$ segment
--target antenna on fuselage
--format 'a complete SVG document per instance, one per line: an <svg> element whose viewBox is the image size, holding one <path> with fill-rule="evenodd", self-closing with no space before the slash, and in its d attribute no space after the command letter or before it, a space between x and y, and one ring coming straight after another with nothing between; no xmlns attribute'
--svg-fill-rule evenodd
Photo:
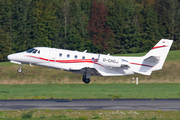
<svg viewBox="0 0 180 120"><path fill-rule="evenodd" d="M88 51L86 50L83 52L86 53Z"/></svg>

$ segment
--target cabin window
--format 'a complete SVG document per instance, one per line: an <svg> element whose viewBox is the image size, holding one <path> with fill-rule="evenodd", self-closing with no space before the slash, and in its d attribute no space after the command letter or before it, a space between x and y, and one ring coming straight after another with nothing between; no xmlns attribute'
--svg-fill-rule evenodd
<svg viewBox="0 0 180 120"><path fill-rule="evenodd" d="M60 52L59 57L62 57L62 53L61 54Z"/></svg>
<svg viewBox="0 0 180 120"><path fill-rule="evenodd" d="M82 59L85 60L85 57L83 55Z"/></svg>
<svg viewBox="0 0 180 120"><path fill-rule="evenodd" d="M67 54L67 58L71 57L69 56L71 55Z"/></svg>
<svg viewBox="0 0 180 120"><path fill-rule="evenodd" d="M74 58L77 59L77 55L76 54Z"/></svg>
<svg viewBox="0 0 180 120"><path fill-rule="evenodd" d="M40 50L39 49L38 54L40 54Z"/></svg>
<svg viewBox="0 0 180 120"><path fill-rule="evenodd" d="M94 56L92 59L93 63L94 61Z"/></svg>

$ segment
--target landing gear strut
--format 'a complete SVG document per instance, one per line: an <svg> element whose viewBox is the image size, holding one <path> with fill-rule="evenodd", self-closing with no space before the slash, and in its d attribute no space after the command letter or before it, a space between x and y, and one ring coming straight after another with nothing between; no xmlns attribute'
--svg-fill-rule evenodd
<svg viewBox="0 0 180 120"><path fill-rule="evenodd" d="M82 79L84 83L88 84L90 82L90 78L86 78L86 75L83 75L83 79Z"/></svg>
<svg viewBox="0 0 180 120"><path fill-rule="evenodd" d="M22 69L23 65L21 64L19 69L17 70L19 74L20 73L22 72Z"/></svg>

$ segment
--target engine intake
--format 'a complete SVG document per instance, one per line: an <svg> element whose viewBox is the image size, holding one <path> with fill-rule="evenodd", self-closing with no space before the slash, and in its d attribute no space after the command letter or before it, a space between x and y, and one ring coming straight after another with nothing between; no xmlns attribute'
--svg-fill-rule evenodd
<svg viewBox="0 0 180 120"><path fill-rule="evenodd" d="M122 65L122 59L119 58L106 55L99 55L98 59L98 63L102 64L103 66L114 67L121 67Z"/></svg>

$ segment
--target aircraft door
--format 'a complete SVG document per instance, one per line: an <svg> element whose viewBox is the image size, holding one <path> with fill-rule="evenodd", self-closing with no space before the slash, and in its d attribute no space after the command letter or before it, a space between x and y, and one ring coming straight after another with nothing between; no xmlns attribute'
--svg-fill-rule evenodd
<svg viewBox="0 0 180 120"><path fill-rule="evenodd" d="M55 64L56 60L56 51L50 51L49 60L49 64Z"/></svg>

